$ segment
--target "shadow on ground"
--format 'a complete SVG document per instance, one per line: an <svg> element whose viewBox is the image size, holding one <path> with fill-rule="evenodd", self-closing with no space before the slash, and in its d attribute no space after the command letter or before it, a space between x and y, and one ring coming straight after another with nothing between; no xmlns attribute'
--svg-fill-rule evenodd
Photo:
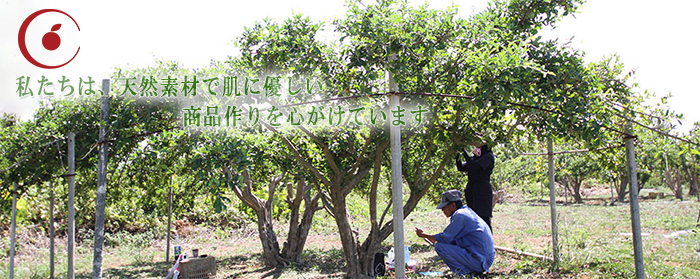
<svg viewBox="0 0 700 279"><path fill-rule="evenodd" d="M263 264L262 254L240 255L235 255L227 257L217 257L217 278L269 278L276 279L282 277L285 273L296 274L314 274L318 277L324 278L329 277L333 277L344 272L345 268L345 262L343 259L342 249L331 249L329 250L313 250L305 251L303 258L307 260L301 264L291 264L286 267L265 267ZM154 262L152 263L135 263L123 266L107 268L103 270L103 278L164 278L172 267L172 263L160 262ZM88 272L76 274L76 278L83 279L87 279L92 278L92 274Z"/></svg>
<svg viewBox="0 0 700 279"><path fill-rule="evenodd" d="M166 276L172 266L170 263L160 262L154 263L142 263L134 264L112 268L103 269L103 277L106 278L162 278ZM76 275L76 278L81 279L92 279L92 273L81 273Z"/></svg>
<svg viewBox="0 0 700 279"><path fill-rule="evenodd" d="M216 263L220 269L228 270L224 278L269 278L276 279L282 277L285 273L296 274L315 274L311 277L319 277L323 278L330 277L336 277L344 272L345 268L345 263L342 249L332 249L328 250L305 250L303 257L306 262L299 264L291 264L286 267L265 267L261 265L262 259L262 254L255 254L248 257L242 256L230 257Z"/></svg>
<svg viewBox="0 0 700 279"><path fill-rule="evenodd" d="M304 251L303 257L306 261L300 264L291 264L286 267L264 267L262 254L234 255L227 257L217 257L217 278L267 278L271 279L286 278L295 278L299 276L306 278L339 278L343 276L345 271L345 263L342 249L319 250L315 249ZM171 267L171 263L157 262L155 263L139 263L104 269L103 278L164 278ZM536 272L543 268L541 263L526 261L524 266L520 260L516 260L499 252L500 267L494 266L487 278L520 278L524 275L529 277L528 273L533 278L541 278ZM433 249L432 245L422 244L415 244L411 246L412 254L422 254L419 267L415 272L440 270L445 272L444 278L451 278L451 272L444 265L439 257L432 253ZM93 278L91 273L76 274L76 278L85 279ZM513 267L514 262L520 262L517 269ZM418 274L410 274L413 279Z"/></svg>

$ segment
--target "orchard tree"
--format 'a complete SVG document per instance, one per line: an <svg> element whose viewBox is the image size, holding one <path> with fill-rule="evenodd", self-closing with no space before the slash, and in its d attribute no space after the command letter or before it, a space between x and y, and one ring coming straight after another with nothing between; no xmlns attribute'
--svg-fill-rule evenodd
<svg viewBox="0 0 700 279"><path fill-rule="evenodd" d="M288 76L313 76L322 81L323 93L319 97L306 95L296 99L276 100L276 107L290 116L296 103L326 101L326 107L338 108L338 98L344 98L342 104L350 108L371 106L386 110L386 122L355 125L347 118L348 125L318 128L301 125L295 129L285 130L261 120L266 129L280 135L280 141L289 151L289 157L318 181L322 192L321 200L336 220L348 265L347 277L357 278L371 274L371 259L383 240L391 233L391 222L378 217L378 193L380 177L388 168L387 151L388 141L387 126L391 124L392 109L381 96L389 91L386 81L392 75L405 104L421 105L431 115L422 119L420 125L405 125L401 140L407 147L402 150L404 179L411 191L404 206L404 219L442 175L457 152L469 144L496 143L530 132L545 136L592 139L611 123L602 97L610 92L598 90L595 74L582 61L582 54L552 41L542 41L535 33L544 26L553 24L562 16L572 13L580 3L576 1L515 1L494 3L485 11L467 20L456 18L454 10L436 11L426 7L412 8L404 2L381 1L373 6L349 2L347 17L332 22L339 41L327 43L318 40L318 31L322 26L298 15L280 24L267 20L247 29L237 42L242 54L227 61L231 72L247 71L266 73L282 73ZM366 241L359 240L349 220L346 198L353 191L369 194L371 227ZM326 117L339 117L330 110Z"/></svg>
<svg viewBox="0 0 700 279"><path fill-rule="evenodd" d="M670 137L677 128L677 124L682 124L683 116L676 113L669 107L667 101L671 96L667 95L661 97L659 102L652 108L649 104L642 109L646 112L638 114L637 121L644 128L639 134L642 139L640 151L642 159L640 164L647 167L650 171L655 180L669 188L677 199L683 200L683 184L692 185L690 188L694 188L692 170L693 170L693 150L698 146L688 143L684 143L677 138Z"/></svg>
<svg viewBox="0 0 700 279"><path fill-rule="evenodd" d="M592 63L587 67L592 74L593 83L597 91L601 93L601 97L596 100L608 112L600 117L608 117L607 126L597 137L597 141L605 146L611 147L619 145L625 137L635 137L628 134L625 128L629 123L628 119L633 121L637 115L645 96L633 93L636 84L629 84L629 79L634 72L623 73L624 65L617 56L610 56L598 62ZM618 202L623 202L628 192L629 179L625 152L618 148L609 148L597 152L593 155L602 168L603 172L614 178ZM638 175L645 172L639 171Z"/></svg>
<svg viewBox="0 0 700 279"><path fill-rule="evenodd" d="M564 186L572 192L575 203L583 204L583 200L581 196L581 187L584 180L593 176L598 172L599 168L597 162L587 153L577 153L573 154L558 154L555 159L555 164L558 170L557 172L563 179ZM563 145L567 147L571 145Z"/></svg>
<svg viewBox="0 0 700 279"><path fill-rule="evenodd" d="M76 193L80 197L76 200L91 200L87 195L91 186L95 186L96 168L97 160L95 150L99 127L99 100L93 96L84 96L76 99L54 100L43 103L30 121L18 121L13 125L2 130L3 157L8 166L0 171L4 191L10 189L4 188L15 182L20 184L20 195L31 187L44 187L43 182L58 178L67 173L66 135L73 131L76 135L75 150L76 174ZM167 120L172 118L167 106L159 104L139 104L117 98L112 101L111 133L110 146L111 160L116 163L109 166L113 170L119 169L124 161L137 146L142 133L148 131L168 129L172 123ZM89 212L78 212L80 216L91 216ZM88 210L90 206L77 206Z"/></svg>
<svg viewBox="0 0 700 279"><path fill-rule="evenodd" d="M229 200L226 194L232 192L248 207L254 211L266 265L273 266L303 262L302 254L315 212L322 208L319 204L320 193L313 190L313 183L306 183L311 180L289 159L283 146L273 144L271 135L263 136L250 132L246 134L206 132L201 134L201 139L194 149L195 155L191 163L196 172L196 178L204 184L215 197L214 207L217 212L225 209ZM274 228L275 207L282 208L281 199L289 210L289 226L287 238L281 249Z"/></svg>
<svg viewBox="0 0 700 279"><path fill-rule="evenodd" d="M544 156L520 155L524 153L541 153L543 148L541 144L534 144L527 139L522 138L521 141L514 140L508 145L501 145L498 149L494 150L494 154L497 159L497 167L495 167L492 176L492 184L497 185L501 189L508 191L519 192L528 196L541 198L543 194L543 185L542 181L546 180L546 161Z"/></svg>

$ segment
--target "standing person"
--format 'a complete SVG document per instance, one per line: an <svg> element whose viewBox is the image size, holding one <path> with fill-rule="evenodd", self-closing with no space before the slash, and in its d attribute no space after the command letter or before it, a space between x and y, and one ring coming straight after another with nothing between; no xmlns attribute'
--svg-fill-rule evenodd
<svg viewBox="0 0 700 279"><path fill-rule="evenodd" d="M466 160L463 164L458 155L456 157L456 164L458 171L467 172L468 180L465 190L465 200L468 206L479 216L483 219L492 231L491 221L493 204L493 194L490 179L494 166L494 157L493 153L489 148L487 144L480 146L475 146L473 149L474 156L470 157L465 150L461 153Z"/></svg>
<svg viewBox="0 0 700 279"><path fill-rule="evenodd" d="M461 276L469 274L476 275L480 275L488 271L493 263L495 255L495 250L493 238L490 230L484 220L477 215L474 211L462 203L460 190L450 190L442 193L441 202L436 209L441 209L446 217L450 217L450 224L445 228L443 232L433 235L427 234L420 228L415 228L416 236L426 239L430 242L435 244L435 251L454 273Z"/></svg>

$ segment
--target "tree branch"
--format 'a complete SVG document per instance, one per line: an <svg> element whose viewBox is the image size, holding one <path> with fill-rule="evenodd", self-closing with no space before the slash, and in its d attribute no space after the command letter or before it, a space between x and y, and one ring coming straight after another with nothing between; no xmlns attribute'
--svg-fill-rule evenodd
<svg viewBox="0 0 700 279"><path fill-rule="evenodd" d="M365 161L365 157L364 156L367 152L369 146L372 142L371 139L374 138L376 131L375 129L371 129L369 137L364 137L365 141L365 143L362 148L362 150L358 156L358 160L356 160L352 167L350 172L353 173L359 168L360 164L364 162Z"/></svg>
<svg viewBox="0 0 700 279"><path fill-rule="evenodd" d="M337 158L330 149L327 144L321 142L319 138L305 128L303 127L299 127L299 129L303 131L308 136L321 148L325 155L330 168L336 175L340 175L340 171L335 161Z"/></svg>
<svg viewBox="0 0 700 279"><path fill-rule="evenodd" d="M335 219L335 214L333 213L335 210L335 209L331 203L329 201L330 198L325 195L327 194L320 192L319 191L321 199L324 206L323 207L331 217Z"/></svg>
<svg viewBox="0 0 700 279"><path fill-rule="evenodd" d="M381 224L383 223L386 216L390 207L392 206L393 200L394 199L389 199L389 202L385 208L380 219L379 224ZM389 224L391 224L391 221L386 222Z"/></svg>
<svg viewBox="0 0 700 279"><path fill-rule="evenodd" d="M342 188L341 193L343 196L347 196L365 177L369 172L372 168L361 168L358 172L352 175L352 179L345 185L347 186Z"/></svg>
<svg viewBox="0 0 700 279"><path fill-rule="evenodd" d="M273 127L268 124L264 122L260 122L264 125L270 130L280 135L283 141L292 152L294 154L294 158L305 167L324 184L330 186L330 181L321 174L319 170L314 167L313 165L303 158L297 149L292 142L288 139L280 132Z"/></svg>
<svg viewBox="0 0 700 279"><path fill-rule="evenodd" d="M252 187L252 182L249 174L247 170L244 170L242 174L243 176L243 182L246 186L242 189L236 184L234 184L233 190L237 197L245 204L250 207L255 211L258 212L262 210L261 203L256 199L251 199L244 189ZM232 178L232 174L230 170L227 166L222 166L225 174L229 180Z"/></svg>
<svg viewBox="0 0 700 279"><path fill-rule="evenodd" d="M282 169L282 175L281 173L278 177L272 176L271 180L268 186L268 198L266 202L265 200L265 207L268 212L272 212L272 202L274 198L274 195L276 187L284 178L286 171Z"/></svg>
<svg viewBox="0 0 700 279"><path fill-rule="evenodd" d="M378 146L375 152L374 165L374 170L371 184L370 195L370 200L369 204L370 208L370 221L372 226L372 230L379 228L379 224L377 221L377 192L378 184L381 173L381 168L382 162L381 158L384 152L389 145L387 141L384 141L382 145Z"/></svg>

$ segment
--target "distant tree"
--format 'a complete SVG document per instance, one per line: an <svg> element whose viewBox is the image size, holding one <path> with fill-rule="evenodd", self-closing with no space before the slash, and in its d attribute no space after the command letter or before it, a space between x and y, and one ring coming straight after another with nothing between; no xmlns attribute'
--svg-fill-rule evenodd
<svg viewBox="0 0 700 279"><path fill-rule="evenodd" d="M556 156L555 165L557 165L559 170L557 171L563 178L564 185L572 192L575 203L584 203L581 194L581 187L584 180L594 176L599 171L599 167L596 161L586 153L578 153L572 154L559 154Z"/></svg>

